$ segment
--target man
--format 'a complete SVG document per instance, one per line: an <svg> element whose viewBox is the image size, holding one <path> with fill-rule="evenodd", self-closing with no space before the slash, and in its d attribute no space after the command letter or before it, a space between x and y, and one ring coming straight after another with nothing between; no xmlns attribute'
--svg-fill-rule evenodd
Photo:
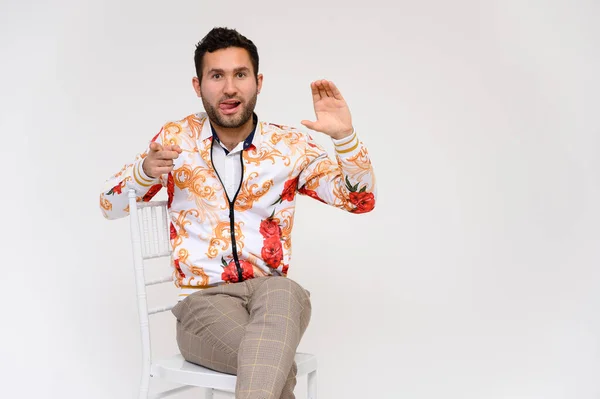
<svg viewBox="0 0 600 399"><path fill-rule="evenodd" d="M296 129L260 121L254 111L264 78L258 73L259 61L256 45L236 31L225 28L214 28L198 43L195 53L196 76L192 81L195 92L201 99L206 113L193 114L179 121L166 123L153 139L148 149L108 181L100 197L101 207L105 218L114 219L128 215L127 191L134 188L140 201L148 201L163 187L167 187L175 283L180 289L180 299L173 312L177 319L177 342L185 360L216 370L237 375L236 398L294 398L293 390L296 383L295 352L310 319L311 307L308 292L286 276L291 259L291 240L296 192L352 213L364 213L372 210L375 203L375 180L367 151L354 132L349 109L337 87L330 81L320 80L310 84L317 121L301 121L305 127L331 136L335 147L337 163L308 135Z"/></svg>

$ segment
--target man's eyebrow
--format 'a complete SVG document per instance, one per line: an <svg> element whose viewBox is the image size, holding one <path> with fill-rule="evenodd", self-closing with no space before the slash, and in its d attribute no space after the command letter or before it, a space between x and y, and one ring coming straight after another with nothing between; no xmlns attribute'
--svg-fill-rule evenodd
<svg viewBox="0 0 600 399"><path fill-rule="evenodd" d="M233 70L235 74L235 72L246 72L251 70L248 67L244 66L242 67L238 67ZM223 69L219 68L212 68L206 73L219 73L224 74L225 72Z"/></svg>

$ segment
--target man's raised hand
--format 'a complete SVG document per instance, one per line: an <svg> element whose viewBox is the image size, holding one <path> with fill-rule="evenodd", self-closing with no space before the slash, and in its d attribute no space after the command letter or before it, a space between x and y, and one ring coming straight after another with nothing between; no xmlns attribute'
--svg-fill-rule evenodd
<svg viewBox="0 0 600 399"><path fill-rule="evenodd" d="M325 80L319 80L311 83L311 87L314 109L317 119L316 121L303 120L301 123L309 129L324 133L335 139L340 139L352 134L353 130L352 124L352 120L349 108L341 93L333 82Z"/></svg>

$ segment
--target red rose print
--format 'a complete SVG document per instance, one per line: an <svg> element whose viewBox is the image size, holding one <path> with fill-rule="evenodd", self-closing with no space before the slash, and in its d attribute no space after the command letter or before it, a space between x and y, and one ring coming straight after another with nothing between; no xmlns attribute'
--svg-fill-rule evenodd
<svg viewBox="0 0 600 399"><path fill-rule="evenodd" d="M281 235L281 228L278 224L276 220L269 218L261 221L260 228L260 232L262 236L266 239L274 236L279 238Z"/></svg>
<svg viewBox="0 0 600 399"><path fill-rule="evenodd" d="M298 191L303 194L308 196L321 202L325 203L325 201L319 197L315 190L309 190L304 187L303 187L298 190Z"/></svg>
<svg viewBox="0 0 600 399"><path fill-rule="evenodd" d="M221 276L222 280L228 282L237 282L238 280L238 276L235 264L231 267L224 268L224 270Z"/></svg>
<svg viewBox="0 0 600 399"><path fill-rule="evenodd" d="M177 238L177 232L173 224L174 223L170 223L170 239L174 239Z"/></svg>
<svg viewBox="0 0 600 399"><path fill-rule="evenodd" d="M289 268L289 264L287 264L283 266L282 271L283 275L287 275L287 274Z"/></svg>
<svg viewBox="0 0 600 399"><path fill-rule="evenodd" d="M221 277L223 281L234 283L238 282L239 278L238 277L237 268L236 270L235 264L228 266L223 272Z"/></svg>
<svg viewBox="0 0 600 399"><path fill-rule="evenodd" d="M373 193L365 192L351 192L349 195L350 201L356 208L351 212L359 214L360 213L365 213L370 211L374 209L375 203L375 199Z"/></svg>
<svg viewBox="0 0 600 399"><path fill-rule="evenodd" d="M174 194L174 183L173 174L169 173L167 182L167 186L168 200L167 207L170 208L173 200Z"/></svg>
<svg viewBox="0 0 600 399"><path fill-rule="evenodd" d="M283 254L282 245L279 237L274 236L264 240L264 245L262 249L261 254L263 259L267 265L273 268L277 268L280 264L283 258Z"/></svg>
<svg viewBox="0 0 600 399"><path fill-rule="evenodd" d="M180 277L180 278L184 278L186 277L182 270L180 266L179 261L180 260L176 259L174 261L174 266L176 270Z"/></svg>
<svg viewBox="0 0 600 399"><path fill-rule="evenodd" d="M147 202L148 202L159 192L162 187L162 185L161 184L157 184L150 187L150 188L146 194L142 197L142 201Z"/></svg>
<svg viewBox="0 0 600 399"><path fill-rule="evenodd" d="M272 205L274 205L280 203L284 201L293 201L297 187L299 178L297 176L296 178L290 179L285 182L283 191L281 195L279 197Z"/></svg>
<svg viewBox="0 0 600 399"><path fill-rule="evenodd" d="M109 190L106 194L107 195L121 194L122 192L122 182L121 182Z"/></svg>
<svg viewBox="0 0 600 399"><path fill-rule="evenodd" d="M296 178L288 180L285 182L284 189L281 195L281 201L291 201L294 199L298 181L298 177L296 177Z"/></svg>
<svg viewBox="0 0 600 399"><path fill-rule="evenodd" d="M222 280L234 283L239 281L238 275L237 268L234 260L231 260L227 266L223 266L224 270L222 274ZM249 262L245 260L239 260L240 266L242 269L242 276L244 280L253 278L254 275L253 270L253 265ZM222 258L222 262L225 263L225 262Z"/></svg>
<svg viewBox="0 0 600 399"><path fill-rule="evenodd" d="M240 260L240 265L242 269L242 276L244 280L253 278L254 277L254 273L253 266L250 262L244 260Z"/></svg>

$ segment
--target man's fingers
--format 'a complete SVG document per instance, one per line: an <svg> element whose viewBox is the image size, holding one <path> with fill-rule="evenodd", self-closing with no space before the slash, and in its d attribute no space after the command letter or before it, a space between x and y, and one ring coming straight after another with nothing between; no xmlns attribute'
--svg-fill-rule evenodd
<svg viewBox="0 0 600 399"><path fill-rule="evenodd" d="M323 80L319 80L321 81L318 81L317 86L318 89L321 97L324 98L328 97L327 92L324 85Z"/></svg>
<svg viewBox="0 0 600 399"><path fill-rule="evenodd" d="M339 100L343 100L344 99L340 91L337 87L333 82L329 81L330 90L331 90L333 97L334 97Z"/></svg>
<svg viewBox="0 0 600 399"><path fill-rule="evenodd" d="M311 89L313 97L313 101L315 102L324 98L331 97L339 100L343 100L341 93L337 87L333 82L327 80L321 79L322 80L317 80L311 83Z"/></svg>
<svg viewBox="0 0 600 399"><path fill-rule="evenodd" d="M164 146L156 142L151 142L149 147L151 151L156 152L173 152L178 154L182 154L182 150L180 146L175 144L176 145L164 145Z"/></svg>
<svg viewBox="0 0 600 399"><path fill-rule="evenodd" d="M159 143L155 142L151 142L149 147L150 151L156 152L164 150L163 149L163 148Z"/></svg>
<svg viewBox="0 0 600 399"><path fill-rule="evenodd" d="M177 151L170 151L164 150L156 153L156 159L165 160L170 160L178 158L179 154Z"/></svg>
<svg viewBox="0 0 600 399"><path fill-rule="evenodd" d="M311 90L313 98L313 101L316 102L320 100L321 98L321 94L320 96L319 90L317 86L317 82L312 82L311 85Z"/></svg>
<svg viewBox="0 0 600 399"><path fill-rule="evenodd" d="M163 149L163 150L168 151L173 151L178 153L179 154L183 153L180 147L181 146L174 144L176 145L165 145Z"/></svg>
<svg viewBox="0 0 600 399"><path fill-rule="evenodd" d="M157 177L164 174L168 174L172 172L174 165L174 160L178 158L182 151L179 145L162 145L155 142L151 142L149 147L150 149L149 155L144 164L147 164L148 168L147 174L150 171L149 176L155 176Z"/></svg>
<svg viewBox="0 0 600 399"><path fill-rule="evenodd" d="M322 80L323 87L328 97L334 97L333 94L332 89L330 86L330 82L326 80Z"/></svg>

